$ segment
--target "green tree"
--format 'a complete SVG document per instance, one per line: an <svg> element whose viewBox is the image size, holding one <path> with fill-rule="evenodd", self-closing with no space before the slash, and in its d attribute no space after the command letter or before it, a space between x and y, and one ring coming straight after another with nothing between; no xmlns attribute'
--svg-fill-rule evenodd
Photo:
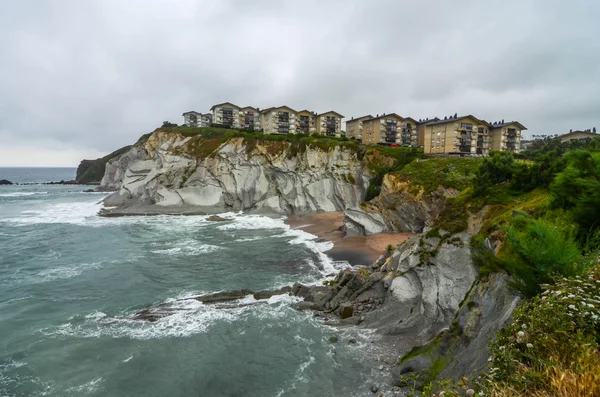
<svg viewBox="0 0 600 397"><path fill-rule="evenodd" d="M578 150L569 152L564 156L567 163L566 168L556 176L555 181L551 184L550 188L552 196L552 203L554 207L560 207L571 210L575 220L581 228L581 233L585 234L594 230L600 227L600 153L595 153L590 151Z"/></svg>
<svg viewBox="0 0 600 397"><path fill-rule="evenodd" d="M168 121L164 121L162 125L162 128L166 128L177 127L178 125L174 123L172 123Z"/></svg>
<svg viewBox="0 0 600 397"><path fill-rule="evenodd" d="M508 181L512 179L514 170L514 158L512 153L502 152L492 152L491 156L485 159L478 169L474 181L474 196L481 196L487 193L490 186Z"/></svg>

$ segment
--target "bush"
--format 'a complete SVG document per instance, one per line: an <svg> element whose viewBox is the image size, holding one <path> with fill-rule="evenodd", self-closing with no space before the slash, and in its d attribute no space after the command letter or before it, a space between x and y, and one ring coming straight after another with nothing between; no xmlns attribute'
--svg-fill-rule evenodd
<svg viewBox="0 0 600 397"><path fill-rule="evenodd" d="M600 153L578 150L565 155L567 166L555 179L550 188L553 206L571 210L575 220L580 225L580 235L583 239L589 233L600 228Z"/></svg>
<svg viewBox="0 0 600 397"><path fill-rule="evenodd" d="M515 396L525 395L538 396L600 396L600 351L598 347L598 334L600 330L600 272L596 270L586 277L560 278L554 286L546 286L546 290L540 295L517 308L513 314L513 322L499 332L495 341L490 344L492 355L490 359L491 367L484 383L484 395Z"/></svg>
<svg viewBox="0 0 600 397"><path fill-rule="evenodd" d="M170 128L177 127L179 126L175 123L172 123L168 121L164 121L161 128Z"/></svg>
<svg viewBox="0 0 600 397"><path fill-rule="evenodd" d="M566 229L560 229L553 224L543 219L535 219L523 216L518 216L509 227L505 228L507 240L506 248L508 255L502 258L506 268L515 278L514 285L520 292L529 297L535 296L540 290L540 284L551 283L554 276L573 276L583 273L587 267L584 262L578 246L572 234Z"/></svg>

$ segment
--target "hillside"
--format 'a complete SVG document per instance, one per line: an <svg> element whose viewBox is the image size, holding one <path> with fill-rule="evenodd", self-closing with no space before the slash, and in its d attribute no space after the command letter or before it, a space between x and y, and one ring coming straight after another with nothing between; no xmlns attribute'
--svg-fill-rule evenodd
<svg viewBox="0 0 600 397"><path fill-rule="evenodd" d="M132 146L125 146L101 158L93 160L82 160L77 168L75 181L80 184L99 184L103 177L107 162L120 156L129 150Z"/></svg>

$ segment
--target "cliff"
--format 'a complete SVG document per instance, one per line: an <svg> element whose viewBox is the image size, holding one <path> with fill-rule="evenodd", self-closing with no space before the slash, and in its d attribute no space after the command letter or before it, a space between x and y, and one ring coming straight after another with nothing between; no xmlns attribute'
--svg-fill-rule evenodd
<svg viewBox="0 0 600 397"><path fill-rule="evenodd" d="M90 160L85 159L81 161L77 169L75 181L80 184L99 184L103 177L107 163L111 160L118 158L129 150L132 146L125 146L101 158Z"/></svg>
<svg viewBox="0 0 600 397"><path fill-rule="evenodd" d="M161 129L141 139L123 155L107 162L104 176L100 185L100 190L117 190L103 201L107 207L116 207L104 211L104 215L170 213L217 213L236 211L294 214L335 211L358 206L366 192L371 176L361 157L361 148L355 143L336 141L271 140L242 135L238 137L216 132L210 129L198 129L190 133L183 129Z"/></svg>
<svg viewBox="0 0 600 397"><path fill-rule="evenodd" d="M400 171L384 174L380 195L358 207L347 209L345 213L345 223L348 235L370 235L389 232L407 232L420 233L434 226L438 220L450 210L451 199L457 197L461 191L468 187L475 174L475 170L481 163L481 159L465 158L432 158L412 161Z"/></svg>

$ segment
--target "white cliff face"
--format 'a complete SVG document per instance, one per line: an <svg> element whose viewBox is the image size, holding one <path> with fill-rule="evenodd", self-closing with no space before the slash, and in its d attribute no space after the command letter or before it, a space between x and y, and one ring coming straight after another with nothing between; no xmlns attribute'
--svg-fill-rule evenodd
<svg viewBox="0 0 600 397"><path fill-rule="evenodd" d="M155 131L144 144L135 145L129 152L107 164L104 178L101 183L101 189L118 190L105 199L105 206L118 206L118 211L129 212L177 212L183 209L209 213L232 211L266 212L304 214L317 212L338 211L357 206L362 199L369 181L369 174L364 171L354 149L336 145L326 150L311 145L296 153L290 153L290 144L286 142L259 142L252 146L242 138L234 138L221 145L210 155L202 158L188 153L193 149L191 139L178 134Z"/></svg>

